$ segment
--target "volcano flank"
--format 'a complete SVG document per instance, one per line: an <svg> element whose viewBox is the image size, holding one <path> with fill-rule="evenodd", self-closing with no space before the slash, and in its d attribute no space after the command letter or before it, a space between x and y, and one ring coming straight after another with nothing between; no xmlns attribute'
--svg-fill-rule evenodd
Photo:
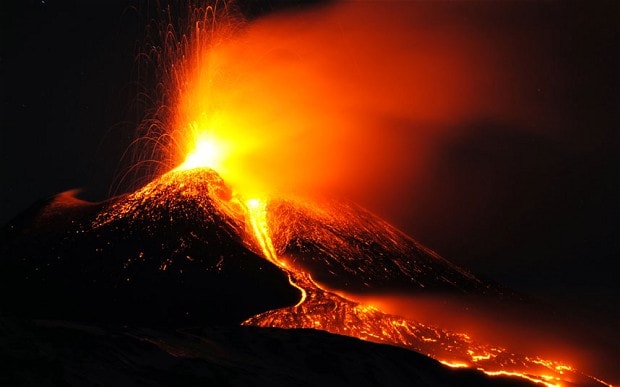
<svg viewBox="0 0 620 387"><path fill-rule="evenodd" d="M160 324L239 322L257 313L293 304L299 300L299 291L290 285L284 272L260 256L261 249L250 236L251 228L245 214L247 209L215 171L208 169L170 172L133 193L117 197L101 203L88 203L75 198L70 191L35 205L23 215L6 226L3 237L2 294L22 294L19 301L10 297L2 300L8 310L16 310L30 317L90 320L104 320ZM437 256L380 219L355 205L333 202L321 207L306 201L274 199L268 202L268 223L277 253L332 288L347 290L367 290L392 286L418 291L428 288L456 292L490 292L496 289Z"/></svg>
<svg viewBox="0 0 620 387"><path fill-rule="evenodd" d="M513 292L482 280L442 258L375 215L352 203L329 201L320 203L298 198L246 198L232 189L212 169L173 170L134 192L94 204L77 199L70 191L34 205L2 230L2 259L0 263L0 312L18 319L34 319L36 326L12 333L10 319L3 334L42 337L45 343L68 329L97 333L101 325L122 326L117 350L123 352L135 345L132 339L150 343L167 356L185 359L201 358L210 367L221 367L222 358L203 355L208 348L191 342L190 336L212 343L214 331L188 332L187 327L234 326L216 334L249 336L244 329L266 328L311 329L409 349L435 359L451 367L473 367L490 375L515 376L554 387L548 380L565 380L566 375L576 384L599 385L595 380L561 363L515 353L503 347L479 343L467 335L383 312L374 306L358 302L344 294L395 290L412 294L450 294L507 299L516 298ZM410 366L432 370L428 385L467 385L469 377L481 386L490 381L478 373L450 376L437 364L423 366L418 358ZM273 340L272 331L255 331L260 340ZM87 337L88 345L105 345L98 337ZM388 357L401 356L391 350L376 349ZM235 347L236 355L246 359L253 356ZM305 342L306 332L290 333ZM321 346L333 339L319 335ZM217 372L234 372L225 367ZM141 329L126 328L127 324Z"/></svg>
<svg viewBox="0 0 620 387"><path fill-rule="evenodd" d="M241 211L226 200L232 194L216 173L207 169L191 173L191 179L186 176L189 172L179 172L162 177L132 194L118 197L102 203L87 203L72 199L67 192L32 208L27 213L5 227L3 239L2 295L19 293L21 298L3 297L3 309L16 311L29 317L44 318L146 323L158 325L181 325L201 322L218 323L238 323L256 313L294 303L299 297L299 292L290 286L284 273L246 247L240 234L244 227L244 219L235 211Z"/></svg>

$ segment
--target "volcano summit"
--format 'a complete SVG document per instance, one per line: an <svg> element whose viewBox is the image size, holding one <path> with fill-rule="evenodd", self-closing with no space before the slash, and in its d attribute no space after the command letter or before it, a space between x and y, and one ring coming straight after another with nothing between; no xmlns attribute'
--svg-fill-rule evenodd
<svg viewBox="0 0 620 387"><path fill-rule="evenodd" d="M208 169L169 172L136 192L99 203L88 203L75 198L72 192L64 193L32 207L28 212L7 225L4 237L3 294L20 293L28 302L13 302L10 297L4 301L9 309L20 310L30 317L49 318L104 319L158 323L223 322L239 322L257 313L293 304L300 300L300 292L286 280L294 268L306 278L312 277L334 289L349 290L379 289L394 285L414 292L432 289L454 292L499 292L494 286L483 282L439 257L378 218L355 205L335 203L322 207L308 201L272 199L265 203L257 199L244 200L236 196L215 171ZM257 208L258 202L264 209L263 220Z"/></svg>
<svg viewBox="0 0 620 387"><path fill-rule="evenodd" d="M182 172L166 175L134 193L95 204L78 201L66 193L38 205L6 227L3 246L2 279L3 294L21 294L19 299L9 297L2 300L5 308L35 318L48 318L146 323L158 325L179 325L197 323L238 323L256 313L294 303L300 292L290 286L284 273L249 249L243 242L244 219L237 208L225 199L231 193L216 173L208 169L192 173Z"/></svg>

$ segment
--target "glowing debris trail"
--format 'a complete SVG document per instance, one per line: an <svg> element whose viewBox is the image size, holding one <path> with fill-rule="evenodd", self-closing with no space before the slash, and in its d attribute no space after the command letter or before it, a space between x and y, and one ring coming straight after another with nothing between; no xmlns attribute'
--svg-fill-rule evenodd
<svg viewBox="0 0 620 387"><path fill-rule="evenodd" d="M265 258L280 267L286 268L286 265L278 259L274 246L269 234L268 226L266 220L266 207L264 202L258 199L250 199L246 201L246 208L254 236L260 247Z"/></svg>
<svg viewBox="0 0 620 387"><path fill-rule="evenodd" d="M295 306L265 312L248 319L242 324L265 327L317 329L379 343L396 345L425 354L450 367L465 368L473 368L492 376L509 376L521 378L550 387L562 387L565 380L578 380L591 384L593 380L599 381L577 372L572 367L556 362L509 352L506 348L476 343L467 334L451 332L385 313L372 306L358 303L326 290L313 280L310 274L288 264L277 255L271 236L267 216L267 202L257 199L246 200L246 209L254 239L259 246L265 258L287 272L291 284L302 292L301 300ZM566 373L570 374L568 379Z"/></svg>
<svg viewBox="0 0 620 387"><path fill-rule="evenodd" d="M299 301L295 306L301 305L306 299L307 295L306 290L302 287L298 286L293 278L293 273L287 267L286 263L278 259L269 231L266 215L266 206L265 202L259 199L254 198L246 201L245 207L252 229L254 237L260 248L265 258L287 272L290 284L296 288L301 292L301 297Z"/></svg>

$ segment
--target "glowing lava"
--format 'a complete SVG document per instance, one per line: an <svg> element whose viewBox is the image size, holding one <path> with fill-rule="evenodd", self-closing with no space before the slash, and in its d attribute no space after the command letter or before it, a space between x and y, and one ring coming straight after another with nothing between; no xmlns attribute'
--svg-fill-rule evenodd
<svg viewBox="0 0 620 387"><path fill-rule="evenodd" d="M188 155L185 160L177 169L180 170L186 170L198 168L208 168L220 171L224 169L225 153L225 145L220 142L212 136L205 133L201 133L197 135L194 149Z"/></svg>
<svg viewBox="0 0 620 387"><path fill-rule="evenodd" d="M298 285L295 279L297 273L291 270L285 262L279 259L273 244L269 231L266 214L266 205L265 201L254 198L246 201L246 213L251 225L254 238L260 247L263 257L282 269L287 272L289 279L289 283L300 291L301 296L296 307L304 303L307 297L307 293L304 287Z"/></svg>
<svg viewBox="0 0 620 387"><path fill-rule="evenodd" d="M482 286L479 280L419 245L391 226L352 207L343 213L344 206L325 206L309 203L287 207L285 200L269 199L253 172L257 169L252 160L261 159L259 177L267 171L276 176L280 166L290 172L287 156L286 129L267 125L269 115L278 112L294 118L300 107L291 106L289 100L276 100L288 89L274 83L271 90L257 91L252 82L252 67L243 67L235 79L222 70L227 64L239 67L239 63L230 63L230 54L247 47L232 47L214 49L216 42L205 44L214 33L207 17L196 24L181 50L175 67L169 70L171 86L176 92L174 115L171 125L177 129L174 134L181 160L171 173L183 173L183 178L192 179L191 169L212 168L232 187L231 194L213 201L218 210L235 219L235 225L244 224L243 239L248 246L287 273L291 284L300 290L301 296L298 304L282 309L267 311L248 319L242 324L266 327L317 329L370 341L400 346L423 353L451 367L470 367L492 375L508 375L524 378L550 387L573 383L593 383L593 379L562 363L514 353L505 348L479 343L463 333L452 332L385 313L375 307L358 303L329 290L313 278L315 273L304 267L301 255L278 254L296 243L299 249L312 256L313 250L307 246L318 246L317 254L309 258L315 266L332 273L336 281L340 278L337 269L351 276L359 276L364 285L372 286L372 273L381 271L386 281L394 277L405 278L405 282L424 288L426 284L417 277L438 267L447 274L435 273L437 282L450 286ZM299 221L290 215L301 206L312 222ZM235 88L239 79L243 79L253 93L245 96ZM293 149L304 149L303 158L326 148L298 147ZM274 91L270 104L265 104L267 91ZM392 265L378 267L378 258ZM265 138L269 136L270 147L264 148ZM327 225L328 231L319 229L316 224ZM296 178L303 178L303 173L295 169ZM420 251L419 256L412 257L411 251ZM130 212L132 208L121 208L117 211ZM318 127L323 123L316 119L312 122ZM343 139L336 136L330 140L337 142ZM331 146L340 152L343 146ZM279 204L283 211L273 211ZM256 67L267 71L262 63ZM137 195L150 195L147 190ZM312 117L321 115L312 110ZM268 153L274 148L278 154ZM332 257L328 261L320 256Z"/></svg>
<svg viewBox="0 0 620 387"><path fill-rule="evenodd" d="M266 220L266 210L264 201L257 199L250 199L246 201L248 215L254 236L259 244L264 257L268 260L280 267L286 268L286 265L278 259L269 232Z"/></svg>
<svg viewBox="0 0 620 387"><path fill-rule="evenodd" d="M467 334L448 330L384 312L374 306L360 303L329 289L313 278L313 273L303 268L302 261L293 255L280 256L272 235L273 227L281 230L279 237L296 238L298 230L287 216L273 217L281 212L272 212L276 208L305 213L305 222L311 225L311 218L320 219L330 229L363 234L365 229L379 230L385 226L381 223L370 226L373 221L362 209L343 214L337 212L337 207L319 203L299 209L280 199L245 199L228 188L215 172L199 168L188 170L172 171L118 202L99 215L94 227L99 227L118 219L131 219L139 221L141 216L159 219L160 209L167 207L183 208L186 202L195 204L180 212L181 216L193 219L205 219L204 226L210 228L215 223L224 227L225 232L238 239L250 249L288 274L290 284L300 291L299 300L295 305L263 312L246 320L242 324L265 327L317 329L379 343L399 346L425 354L451 367L468 367L493 375L514 376L541 383L549 387L576 384L593 386L602 384L599 380L583 374L568 364L513 352L507 348L478 342ZM350 235L313 233L303 244L320 248L349 241ZM384 259L394 260L397 268L406 266L405 258L397 253L403 246L395 245L396 250L383 250ZM363 254L356 257L349 257L351 267L361 267L355 261L369 261L376 264L372 257ZM335 257L341 259L337 252L323 251L322 260L323 270L329 270L329 254L336 253ZM439 269L445 263L429 254L428 270L432 270L433 259ZM168 261L164 261L159 270L166 271ZM382 278L369 275L365 281ZM388 266L381 266L385 270L398 270ZM396 278L403 273L388 273ZM425 261L413 260L412 266ZM277 245L288 245L280 240ZM417 275L415 269L410 275ZM371 238L369 244L375 244Z"/></svg>
<svg viewBox="0 0 620 387"><path fill-rule="evenodd" d="M550 387L565 386L565 382L596 385L599 380L586 375L563 363L515 353L506 348L478 343L467 334L453 332L385 313L373 306L361 304L326 289L314 280L310 274L302 269L288 265L276 255L269 231L264 220L266 204L254 199L249 202L247 215L253 226L255 240L259 242L265 258L277 265L288 273L291 284L302 291L302 298L295 306L264 312L247 320L242 324L266 327L317 329L379 343L396 345L425 354L448 366L458 368L473 368L492 376L498 375L518 377ZM317 206L316 211L322 213L325 209ZM289 261L294 261L296 257L287 257ZM360 221L349 218L346 222Z"/></svg>

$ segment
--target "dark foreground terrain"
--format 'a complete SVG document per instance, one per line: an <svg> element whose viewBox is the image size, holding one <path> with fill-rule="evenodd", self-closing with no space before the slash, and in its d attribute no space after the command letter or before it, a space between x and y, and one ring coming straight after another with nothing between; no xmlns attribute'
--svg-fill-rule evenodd
<svg viewBox="0 0 620 387"><path fill-rule="evenodd" d="M451 369L421 354L395 347L371 343L314 330L287 330L236 326L174 330L166 329L144 329L116 326L87 325L47 320L29 321L3 317L0 321L0 385L14 385L125 386L132 385L155 386L177 385L188 386L239 386L258 385L281 386L320 386L343 385L370 386L527 386L532 384L521 381L487 376L476 371Z"/></svg>

